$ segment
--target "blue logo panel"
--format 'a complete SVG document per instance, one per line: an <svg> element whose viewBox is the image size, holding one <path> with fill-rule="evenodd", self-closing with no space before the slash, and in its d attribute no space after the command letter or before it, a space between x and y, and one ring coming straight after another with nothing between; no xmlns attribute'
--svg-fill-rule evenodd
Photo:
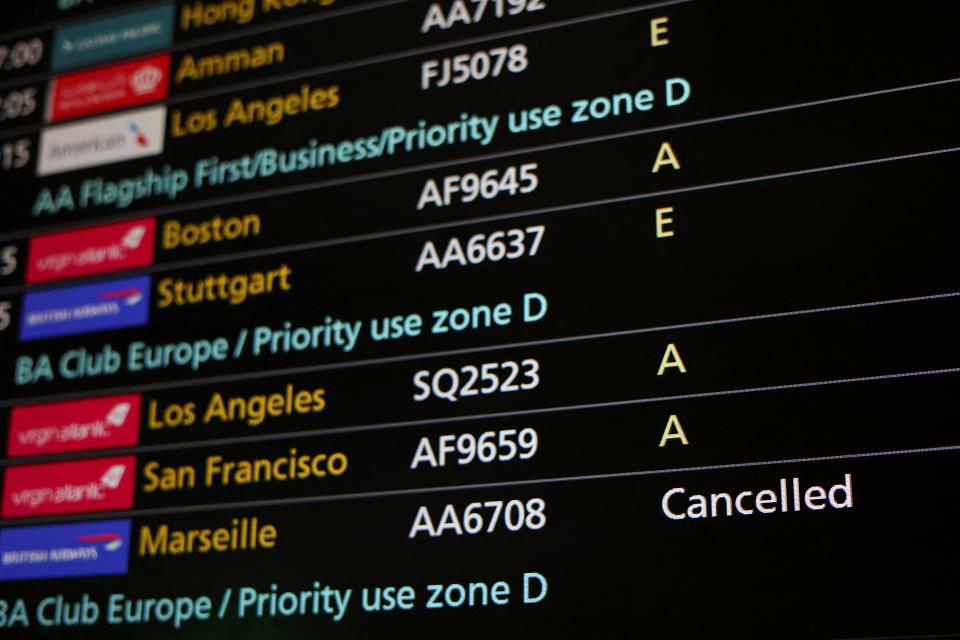
<svg viewBox="0 0 960 640"><path fill-rule="evenodd" d="M145 325L148 321L151 284L151 276L141 276L86 285L29 293L24 296L20 328L20 340L25 341Z"/></svg>
<svg viewBox="0 0 960 640"><path fill-rule="evenodd" d="M0 581L85 576L127 574L132 524L130 520L110 521L14 528L0 530Z"/></svg>
<svg viewBox="0 0 960 640"><path fill-rule="evenodd" d="M172 41L175 16L175 8L172 3L139 11L122 14L99 20L87 22L57 30L54 37L51 65L54 71L105 61L170 47Z"/></svg>

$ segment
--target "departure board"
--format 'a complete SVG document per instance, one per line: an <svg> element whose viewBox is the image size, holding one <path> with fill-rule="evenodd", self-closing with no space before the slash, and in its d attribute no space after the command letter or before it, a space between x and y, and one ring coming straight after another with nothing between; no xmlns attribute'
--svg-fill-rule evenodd
<svg viewBox="0 0 960 640"><path fill-rule="evenodd" d="M952 3L716 0L36 0L4 5L0 42L0 638L526 638L960 638L960 552L955 474L960 462L960 226L956 214L960 142L960 46Z"/></svg>

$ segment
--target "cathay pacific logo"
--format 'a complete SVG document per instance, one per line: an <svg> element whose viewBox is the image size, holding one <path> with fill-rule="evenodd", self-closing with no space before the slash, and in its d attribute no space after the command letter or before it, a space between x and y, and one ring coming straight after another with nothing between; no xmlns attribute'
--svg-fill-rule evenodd
<svg viewBox="0 0 960 640"><path fill-rule="evenodd" d="M77 123L52 126L41 131L37 171L38 176L50 175L67 171L162 154L166 120L166 109L163 105L120 114L94 118Z"/></svg>
<svg viewBox="0 0 960 640"><path fill-rule="evenodd" d="M127 58L141 53L169 48L172 42L176 8L175 3L171 2L158 6L111 15L105 18L73 23L57 30L53 33L51 68L55 71L89 65L108 60Z"/></svg>
<svg viewBox="0 0 960 640"><path fill-rule="evenodd" d="M0 580L9 580L126 574L128 567L131 527L130 519L77 524L55 525L3 529L0 533Z"/></svg>
<svg viewBox="0 0 960 640"><path fill-rule="evenodd" d="M24 298L20 335L21 341L143 325L147 322L149 311L150 276L139 277L26 294Z"/></svg>

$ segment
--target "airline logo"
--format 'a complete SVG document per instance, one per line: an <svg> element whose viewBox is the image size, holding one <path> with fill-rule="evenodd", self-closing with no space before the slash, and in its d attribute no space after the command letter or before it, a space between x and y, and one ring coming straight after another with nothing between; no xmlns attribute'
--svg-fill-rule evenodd
<svg viewBox="0 0 960 640"><path fill-rule="evenodd" d="M161 99L167 96L169 80L170 54L165 54L86 71L60 76L51 81L48 106L48 120L55 121L134 106Z"/></svg>
<svg viewBox="0 0 960 640"><path fill-rule="evenodd" d="M54 35L51 66L54 71L86 65L167 48L171 46L176 8L172 2L161 6L112 16L108 18L86 22L57 30Z"/></svg>
<svg viewBox="0 0 960 640"><path fill-rule="evenodd" d="M155 107L95 118L74 124L60 125L43 129L40 136L37 176L44 176L84 168L157 155L163 153L166 116L166 106Z"/></svg>
<svg viewBox="0 0 960 640"><path fill-rule="evenodd" d="M15 457L137 445L139 438L141 394L129 394L85 400L17 407L11 411L8 441L8 456Z"/></svg>
<svg viewBox="0 0 960 640"><path fill-rule="evenodd" d="M8 467L5 472L2 517L7 518L129 509L133 503L136 456L127 456L70 462Z"/></svg>
<svg viewBox="0 0 960 640"><path fill-rule="evenodd" d="M50 234L35 237L30 240L26 278L28 283L41 282L151 265L153 261L156 219L151 217L130 222L97 226L74 231Z"/></svg>
<svg viewBox="0 0 960 640"><path fill-rule="evenodd" d="M151 280L148 275L72 287L24 294L20 328L20 340L24 341L146 325L148 321Z"/></svg>
<svg viewBox="0 0 960 640"><path fill-rule="evenodd" d="M26 527L0 530L0 581L106 575L121 575L127 573L131 534L131 520L116 520L75 524Z"/></svg>

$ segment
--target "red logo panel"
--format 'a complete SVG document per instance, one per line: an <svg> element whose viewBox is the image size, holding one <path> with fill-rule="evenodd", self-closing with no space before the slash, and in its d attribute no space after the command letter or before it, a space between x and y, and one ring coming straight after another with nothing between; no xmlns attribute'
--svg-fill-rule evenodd
<svg viewBox="0 0 960 640"><path fill-rule="evenodd" d="M11 411L8 444L8 456L15 457L136 445L139 437L141 394L129 394L76 401L17 407Z"/></svg>
<svg viewBox="0 0 960 640"><path fill-rule="evenodd" d="M128 509L132 507L137 459L133 455L80 461L9 467L5 470L2 516L6 518L103 511Z"/></svg>
<svg viewBox="0 0 960 640"><path fill-rule="evenodd" d="M162 99L167 96L169 83L170 55L164 54L79 72L58 76L51 83L48 110L48 121L56 121L133 106Z"/></svg>

